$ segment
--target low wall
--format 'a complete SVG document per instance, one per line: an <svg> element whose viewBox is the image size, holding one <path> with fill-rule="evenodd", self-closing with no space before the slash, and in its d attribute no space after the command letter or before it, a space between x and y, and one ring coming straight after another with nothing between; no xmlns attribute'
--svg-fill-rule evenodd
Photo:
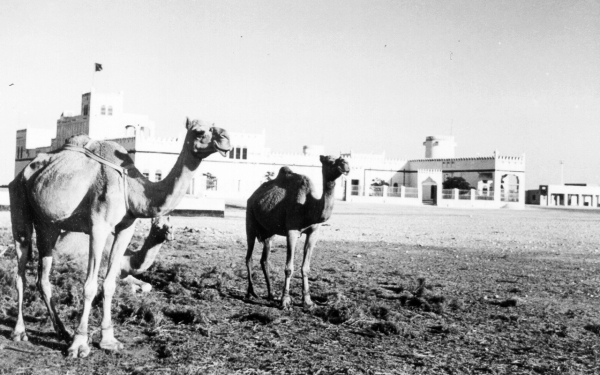
<svg viewBox="0 0 600 375"><path fill-rule="evenodd" d="M225 209L225 202L223 198L203 197L188 196L184 197L180 203L174 211L174 214L189 216L212 216L223 217ZM8 188L0 188L0 210L8 210L10 206Z"/></svg>
<svg viewBox="0 0 600 375"><path fill-rule="evenodd" d="M0 188L0 210L8 210L10 205L9 195L8 190L8 188Z"/></svg>
<svg viewBox="0 0 600 375"><path fill-rule="evenodd" d="M214 198L189 196L185 196L172 214L186 216L209 216L224 217L225 207L225 203L224 199L218 198Z"/></svg>
<svg viewBox="0 0 600 375"><path fill-rule="evenodd" d="M465 200L461 199L457 200L453 199L442 199L437 202L437 206L441 207L456 208L478 208L497 209L505 207L508 204L505 202L499 202L491 200ZM518 207L523 208L523 206L521 205Z"/></svg>
<svg viewBox="0 0 600 375"><path fill-rule="evenodd" d="M371 196L357 196L351 195L346 197L346 202L363 203L381 203L401 205L419 206L423 204L421 200L417 198L409 198L393 197Z"/></svg>

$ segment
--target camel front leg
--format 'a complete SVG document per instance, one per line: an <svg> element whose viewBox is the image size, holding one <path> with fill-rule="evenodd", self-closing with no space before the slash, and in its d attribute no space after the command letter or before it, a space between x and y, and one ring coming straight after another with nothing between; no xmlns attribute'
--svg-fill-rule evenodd
<svg viewBox="0 0 600 375"><path fill-rule="evenodd" d="M114 337L114 328L112 324L111 310L112 300L116 287L116 279L120 272L121 268L121 260L129 243L134 233L135 227L132 220L129 224L119 228L115 234L115 238L111 252L108 265L108 271L103 286L104 295L103 308L103 317L101 326L102 330L102 339L100 343L101 348L107 350L118 350L123 349L123 344Z"/></svg>
<svg viewBox="0 0 600 375"><path fill-rule="evenodd" d="M253 297L258 299L258 297L254 290L253 280L252 265L252 257L255 243L256 239L256 234L252 228L253 227L247 227L247 246L248 246L246 258L247 274L248 287L247 288L246 298L249 299Z"/></svg>
<svg viewBox="0 0 600 375"><path fill-rule="evenodd" d="M313 303L310 296L308 279L310 271L310 263L312 255L313 250L318 240L319 226L307 232L307 237L305 242L303 263L301 268L303 285L303 306L306 308L311 308L313 305Z"/></svg>
<svg viewBox="0 0 600 375"><path fill-rule="evenodd" d="M284 285L281 303L282 308L285 309L291 308L291 298L289 293L290 289L291 280L294 269L294 253L298 237L299 237L299 231L295 230L290 230L287 234L287 252L286 256L285 277Z"/></svg>
<svg viewBox="0 0 600 375"><path fill-rule="evenodd" d="M91 227L88 265L86 278L84 286L84 305L80 323L77 329L72 343L68 350L68 355L74 358L81 357L89 356L90 350L88 343L88 324L91 307L92 302L97 292L98 284L98 276L102 255L110 230L109 224L104 223L97 223Z"/></svg>
<svg viewBox="0 0 600 375"><path fill-rule="evenodd" d="M11 335L13 341L28 341L28 338L25 329L23 314L23 295L26 285L26 266L31 254L32 247L31 244L31 234L29 234L28 238L24 237L15 240L15 245L17 256L17 272L15 276L15 286L18 296L18 313L16 325Z"/></svg>

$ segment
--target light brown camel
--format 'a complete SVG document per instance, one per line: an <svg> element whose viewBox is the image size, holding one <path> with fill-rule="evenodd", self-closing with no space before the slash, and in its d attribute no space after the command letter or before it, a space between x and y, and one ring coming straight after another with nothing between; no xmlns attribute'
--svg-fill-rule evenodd
<svg viewBox="0 0 600 375"><path fill-rule="evenodd" d="M152 289L151 285L135 278L134 275L139 275L146 271L154 262L159 251L165 241L172 241L174 237L173 227L170 220L170 216L162 216L152 219L150 232L144 243L140 249L136 251L131 251L127 250L124 255L121 262L121 272L120 277L131 286L132 290L135 291L140 287L142 292L148 292Z"/></svg>
<svg viewBox="0 0 600 375"><path fill-rule="evenodd" d="M58 317L51 296L51 286L49 278L52 262L52 250L61 231L82 232L90 234L87 274L84 286L84 305L80 322L68 351L69 355L83 357L90 353L88 342L88 322L92 301L96 294L98 286L98 273L103 250L109 233L114 232L115 240L109 256L108 271L103 284L103 318L101 324L102 339L99 347L109 350L119 350L124 346L115 338L111 317L111 304L124 252L132 237L136 218L147 218L165 215L176 208L184 195L201 161L218 150L223 156L230 148L228 135L225 130L209 126L197 120L186 120L187 131L182 150L173 168L164 180L157 182L150 182L135 168L125 149L113 142L103 141L89 142L89 136L71 137L71 143L80 146L85 143L87 149L123 167L127 167L130 172L122 174L115 169L92 159L79 152L64 148L51 153L38 155L9 185L12 227L17 253L17 265L16 287L18 294L18 319L12 335L15 341L27 340L22 311L24 286L26 282L25 267L31 254L33 227L36 231L39 256L39 271L38 286L55 329L62 338L69 340L71 336Z"/></svg>
<svg viewBox="0 0 600 375"><path fill-rule="evenodd" d="M256 238L264 244L261 263L266 282L269 300L273 298L270 281L269 258L272 238L276 235L287 236L287 253L285 271L285 280L281 302L283 308L291 308L291 299L289 293L292 274L294 270L293 263L296 242L302 233L306 233L302 268L303 290L303 307L311 307L312 303L309 292L308 277L310 269L310 259L315 246L320 225L330 218L334 204L334 195L335 181L343 174L348 174L350 170L348 162L341 157L337 159L331 156L319 156L322 164L323 186L323 192L320 198L314 195L314 186L311 180L306 176L294 173L287 167L282 167L275 179L264 183L254 192L247 202L246 225L248 248L246 260L248 280L247 298L257 297L253 287L252 272L252 254Z"/></svg>

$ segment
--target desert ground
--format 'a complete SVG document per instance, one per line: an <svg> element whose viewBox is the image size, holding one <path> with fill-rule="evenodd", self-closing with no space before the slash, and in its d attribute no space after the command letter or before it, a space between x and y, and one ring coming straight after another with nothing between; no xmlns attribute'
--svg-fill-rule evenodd
<svg viewBox="0 0 600 375"><path fill-rule="evenodd" d="M101 308L97 303L90 317L92 353L82 360L65 357L67 344L57 339L35 286L36 260L29 266L25 310L29 342L10 342L16 314L16 293L13 286L15 259L8 212L0 213L0 281L0 373L15 374L363 374L600 374L600 211L532 208L521 210L470 210L336 203L332 218L323 227L312 262L311 291L317 306L305 311L301 304L301 282L302 240L298 245L292 289L293 309L280 310L277 301L244 299L246 289L244 208L229 206L225 218L173 217L176 240L165 244L154 266L141 278L154 286L150 293L134 292L121 282L113 303L116 336L126 347L116 354L99 349ZM56 255L51 281L61 317L71 329L76 327L81 310L87 248L66 249ZM284 276L285 238L276 238L271 259L276 299L280 296ZM257 294L267 296L259 261L262 249L258 243L253 256ZM139 222L131 247L139 247L149 230L148 221Z"/></svg>

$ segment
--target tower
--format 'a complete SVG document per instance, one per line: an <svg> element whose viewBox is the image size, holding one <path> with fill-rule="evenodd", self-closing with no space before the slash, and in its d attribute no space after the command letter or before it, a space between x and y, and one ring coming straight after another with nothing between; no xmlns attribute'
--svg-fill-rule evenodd
<svg viewBox="0 0 600 375"><path fill-rule="evenodd" d="M426 148L425 153L425 158L437 159L440 158L455 158L455 150L456 144L453 136L428 136L423 144Z"/></svg>

